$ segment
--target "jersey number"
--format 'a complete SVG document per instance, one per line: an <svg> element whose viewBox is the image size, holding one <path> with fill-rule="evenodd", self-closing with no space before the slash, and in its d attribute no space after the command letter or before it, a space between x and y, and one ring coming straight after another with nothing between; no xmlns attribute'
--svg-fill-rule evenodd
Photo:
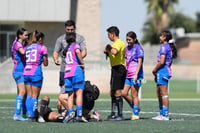
<svg viewBox="0 0 200 133"><path fill-rule="evenodd" d="M72 53L71 52L67 52L66 55L66 63L69 64L73 63Z"/></svg>
<svg viewBox="0 0 200 133"><path fill-rule="evenodd" d="M27 51L26 54L26 62L36 62L37 56L37 50L33 50L31 51Z"/></svg>

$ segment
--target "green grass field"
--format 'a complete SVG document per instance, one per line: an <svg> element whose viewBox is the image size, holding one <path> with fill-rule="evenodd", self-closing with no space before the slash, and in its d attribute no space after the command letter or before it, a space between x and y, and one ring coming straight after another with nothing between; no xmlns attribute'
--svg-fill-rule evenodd
<svg viewBox="0 0 200 133"><path fill-rule="evenodd" d="M123 112L126 119L125 121L116 122L106 121L106 119L110 112L110 98L108 94L101 94L99 99L96 102L94 109L99 111L103 119L102 122L76 123L70 123L66 124L60 123L42 123L32 122L24 121L26 122L15 121L12 119L14 112L14 102L15 94L0 94L0 133L59 133L63 132L70 133L79 133L77 132L86 133L100 133L98 132L107 133L127 133L131 132L138 133L173 133L171 132L180 133L200 133L200 94L196 94L196 85L195 81L186 81L172 80L170 83L170 89L169 93L170 101L170 121L155 121L150 119L158 114L158 103L156 99L156 95L155 84L153 81L147 81L147 83L143 85L142 92L142 96L143 100L140 101L140 105L141 109L140 115L141 119L136 121L132 121L130 120L132 113L132 111L126 102L124 100L124 105ZM50 106L56 111L56 101L58 94L50 94L50 98L55 100L51 100ZM40 98L41 97L47 94L41 94Z"/></svg>
<svg viewBox="0 0 200 133"><path fill-rule="evenodd" d="M141 119L136 121L131 121L130 119L132 112L128 105L124 101L124 117L127 119L124 121L116 122L104 121L100 122L78 123L70 123L66 124L60 123L46 123L28 122L14 121L12 118L14 111L14 101L4 101L0 100L0 133L20 133L24 132L29 133L36 133L34 132L43 133L53 133L70 132L93 133L93 132L100 133L98 132L106 133L111 132L118 133L127 132L143 133L147 132L158 133L162 132L163 133L169 133L174 132L179 133L198 133L200 130L200 101L170 101L170 115L171 121L155 121L150 119L158 114L157 105L157 101L140 101L141 110L140 115ZM105 120L110 111L110 100L100 100L96 102L95 109L98 110L104 120ZM53 109L56 109L56 102L52 101L50 105Z"/></svg>

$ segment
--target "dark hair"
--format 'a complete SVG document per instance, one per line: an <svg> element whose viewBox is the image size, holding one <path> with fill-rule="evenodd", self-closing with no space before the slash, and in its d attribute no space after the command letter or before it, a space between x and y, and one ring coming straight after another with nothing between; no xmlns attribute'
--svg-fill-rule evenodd
<svg viewBox="0 0 200 133"><path fill-rule="evenodd" d="M175 45L172 41L172 43L169 43L169 39L170 41L172 39L172 35L170 31L166 30L162 32L162 36L163 34L166 38L165 42L166 41L170 44L170 45L172 52L172 58L176 58L177 56L177 50Z"/></svg>
<svg viewBox="0 0 200 133"><path fill-rule="evenodd" d="M70 33L66 33L66 38L65 38L67 43L70 44L76 41L76 33L72 32Z"/></svg>
<svg viewBox="0 0 200 133"><path fill-rule="evenodd" d="M137 39L137 36L135 32L131 31L129 32L125 35L133 39L135 39L137 40L133 43L138 43L139 45L139 41Z"/></svg>
<svg viewBox="0 0 200 133"><path fill-rule="evenodd" d="M71 20L69 20L65 22L65 27L70 26L74 26L74 28L76 28L75 21Z"/></svg>
<svg viewBox="0 0 200 133"><path fill-rule="evenodd" d="M112 33L113 33L117 36L119 36L120 31L119 30L116 26L112 26L108 28L107 31L107 32Z"/></svg>
<svg viewBox="0 0 200 133"><path fill-rule="evenodd" d="M16 33L17 39L19 39L19 36L24 34L25 31L28 31L24 28L19 28Z"/></svg>
<svg viewBox="0 0 200 133"><path fill-rule="evenodd" d="M68 44L66 48L65 48L63 52L63 56L65 56L67 51L68 51L68 49L73 42L76 42L76 33L72 32L68 33L66 33L66 38L65 36L66 41Z"/></svg>
<svg viewBox="0 0 200 133"><path fill-rule="evenodd" d="M39 41L40 38L44 39L43 38L45 37L44 33L40 32L37 32L35 36L36 36L36 41Z"/></svg>

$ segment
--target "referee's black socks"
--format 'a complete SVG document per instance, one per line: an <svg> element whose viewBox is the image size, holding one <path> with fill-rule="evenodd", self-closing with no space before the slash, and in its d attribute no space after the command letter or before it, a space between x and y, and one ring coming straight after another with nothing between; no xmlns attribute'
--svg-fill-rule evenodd
<svg viewBox="0 0 200 133"><path fill-rule="evenodd" d="M118 108L118 116L122 117L123 113L122 115L123 111L122 113L123 109L123 101L122 96L118 96L120 97L116 97L116 104Z"/></svg>
<svg viewBox="0 0 200 133"><path fill-rule="evenodd" d="M117 97L113 96L111 98L111 116L114 116L115 115L116 107L117 103L116 105L116 98Z"/></svg>

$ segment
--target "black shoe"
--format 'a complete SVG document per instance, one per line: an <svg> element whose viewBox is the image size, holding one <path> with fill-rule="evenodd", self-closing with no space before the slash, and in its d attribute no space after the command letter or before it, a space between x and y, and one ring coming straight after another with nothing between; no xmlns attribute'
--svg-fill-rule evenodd
<svg viewBox="0 0 200 133"><path fill-rule="evenodd" d="M116 116L115 121L123 121L124 120L123 116Z"/></svg>
<svg viewBox="0 0 200 133"><path fill-rule="evenodd" d="M31 122L36 122L36 119L33 117L28 117L28 121Z"/></svg>
<svg viewBox="0 0 200 133"><path fill-rule="evenodd" d="M77 116L75 120L77 122L82 122L87 123L88 121L84 118L86 117L81 116Z"/></svg>
<svg viewBox="0 0 200 133"><path fill-rule="evenodd" d="M107 118L107 120L112 121L114 121L116 117L115 115L109 115Z"/></svg>

